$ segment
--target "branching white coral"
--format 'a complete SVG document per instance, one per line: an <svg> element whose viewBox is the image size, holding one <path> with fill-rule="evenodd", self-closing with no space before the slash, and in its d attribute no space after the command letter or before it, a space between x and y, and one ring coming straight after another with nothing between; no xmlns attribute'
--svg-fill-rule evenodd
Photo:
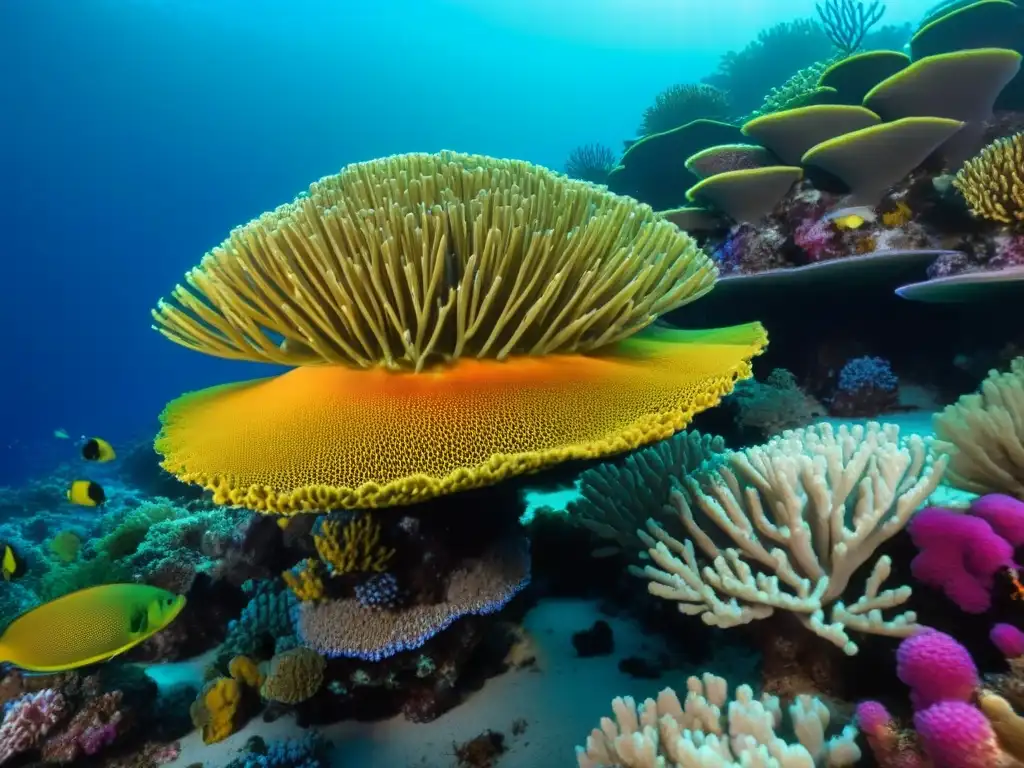
<svg viewBox="0 0 1024 768"><path fill-rule="evenodd" d="M788 711L796 742L788 742L776 734L783 718L778 698L766 694L757 700L749 686L739 686L733 702L728 702L728 687L725 679L706 673L703 678L689 677L686 700L682 704L671 687L663 690L656 700L649 699L638 708L631 697L615 698L612 703L615 719L603 717L599 728L593 730L585 747L576 747L579 768L839 768L854 764L862 756L855 742L857 733L853 726L848 726L837 736L826 738L830 717L828 709L820 700L807 695L798 696Z"/></svg>
<svg viewBox="0 0 1024 768"><path fill-rule="evenodd" d="M873 424L834 428L827 423L782 433L764 445L729 453L723 462L685 479L669 498L690 538L679 542L651 519L644 537L653 564L633 572L650 579L649 592L680 603L679 609L713 626L730 627L770 616L777 608L794 612L809 629L852 654L858 651L847 630L903 637L916 630L916 615L908 610L886 620L881 612L904 605L911 593L910 586L882 590L892 564L887 557L878 557L867 579L863 595L849 606L841 600L852 576L884 542L901 530L939 484L949 457L935 456L918 434L900 438L898 426ZM712 563L701 568L694 544ZM724 533L730 544L723 549L714 541ZM825 608L831 606L831 617L826 619Z"/></svg>

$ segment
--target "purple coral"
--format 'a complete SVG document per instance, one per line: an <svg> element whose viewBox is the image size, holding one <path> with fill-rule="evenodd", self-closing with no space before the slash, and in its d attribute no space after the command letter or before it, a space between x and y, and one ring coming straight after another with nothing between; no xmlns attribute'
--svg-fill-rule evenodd
<svg viewBox="0 0 1024 768"><path fill-rule="evenodd" d="M965 612L977 614L986 612L991 606L991 594L997 572L1017 567L1013 563L1014 544L996 531L991 523L1014 538L1020 533L1019 524L1024 515L1024 506L1007 497L986 497L974 501L968 514L936 508L925 509L915 515L908 527L911 539L920 552L911 563L912 574L918 581L941 590Z"/></svg>
<svg viewBox="0 0 1024 768"><path fill-rule="evenodd" d="M989 635L990 639L1007 659L1017 659L1024 656L1024 632L1010 624L1000 623L992 627Z"/></svg>
<svg viewBox="0 0 1024 768"><path fill-rule="evenodd" d="M809 262L817 262L829 259L836 244L836 230L830 221L824 218L803 220L796 228L793 236L795 244L804 251Z"/></svg>
<svg viewBox="0 0 1024 768"><path fill-rule="evenodd" d="M43 738L60 722L67 713L67 705L63 695L53 689L45 689L36 693L24 695L5 705L3 720L0 724L0 765L16 755L38 747Z"/></svg>

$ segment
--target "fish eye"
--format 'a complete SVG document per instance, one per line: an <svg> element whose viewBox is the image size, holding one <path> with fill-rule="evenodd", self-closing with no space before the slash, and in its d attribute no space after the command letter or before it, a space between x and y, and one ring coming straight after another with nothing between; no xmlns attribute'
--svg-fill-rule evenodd
<svg viewBox="0 0 1024 768"><path fill-rule="evenodd" d="M173 601L173 598L166 598L165 600L165 604L169 606L172 605Z"/></svg>

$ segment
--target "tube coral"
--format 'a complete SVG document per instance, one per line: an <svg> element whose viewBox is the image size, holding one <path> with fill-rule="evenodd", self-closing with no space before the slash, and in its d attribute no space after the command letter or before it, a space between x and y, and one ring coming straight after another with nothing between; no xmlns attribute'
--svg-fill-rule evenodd
<svg viewBox="0 0 1024 768"><path fill-rule="evenodd" d="M672 435L750 375L750 361L768 342L760 324L693 332L651 326L656 316L699 298L713 288L717 269L686 234L641 203L526 163L444 152L437 155L410 154L352 165L312 185L310 193L236 230L153 312L156 328L173 342L215 356L299 366L279 377L216 387L183 396L166 407L156 445L167 471L213 491L214 502L279 513L391 506L494 483L571 459L593 458L629 450Z"/></svg>

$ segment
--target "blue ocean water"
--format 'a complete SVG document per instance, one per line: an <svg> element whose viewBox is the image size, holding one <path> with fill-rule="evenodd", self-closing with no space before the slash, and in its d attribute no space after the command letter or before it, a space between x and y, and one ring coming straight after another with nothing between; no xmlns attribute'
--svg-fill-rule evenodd
<svg viewBox="0 0 1024 768"><path fill-rule="evenodd" d="M150 328L149 309L232 228L291 198L309 183L347 163L400 152L448 149L520 158L560 169L573 146L596 141L616 148L636 130L637 117L663 87L708 75L724 51L741 47L761 29L790 18L814 15L812 0L569 0L484 3L473 0L380 0L366 4L320 0L1 0L0 5L0 251L6 271L0 318L6 337L0 404L0 484L13 484L68 454L52 432L101 433L119 441L152 431L163 403L183 392L219 381L274 373L266 367L212 359L169 344ZM885 23L916 21L932 0L890 2Z"/></svg>

